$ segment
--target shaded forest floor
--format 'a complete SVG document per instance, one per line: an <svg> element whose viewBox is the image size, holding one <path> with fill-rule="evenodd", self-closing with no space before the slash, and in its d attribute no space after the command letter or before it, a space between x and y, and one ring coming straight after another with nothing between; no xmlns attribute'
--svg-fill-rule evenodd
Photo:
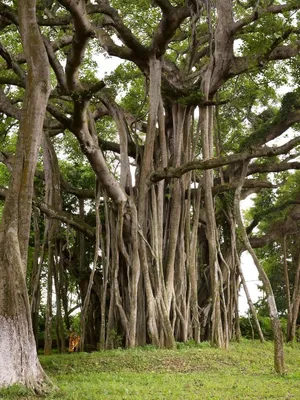
<svg viewBox="0 0 300 400"><path fill-rule="evenodd" d="M132 350L118 350L102 352L58 355L40 357L43 366L54 383L59 387L59 391L48 395L46 399L91 400L95 399L134 400L171 400L218 399L222 400L243 399L300 399L300 344L285 347L287 371L287 376L277 376L273 369L273 343L261 344L255 341L244 341L240 344L232 343L228 351L224 351L210 347L206 342L198 346L178 345L178 350L158 350L151 347L139 348ZM24 389L16 387L0 391L0 398L15 399L38 399Z"/></svg>

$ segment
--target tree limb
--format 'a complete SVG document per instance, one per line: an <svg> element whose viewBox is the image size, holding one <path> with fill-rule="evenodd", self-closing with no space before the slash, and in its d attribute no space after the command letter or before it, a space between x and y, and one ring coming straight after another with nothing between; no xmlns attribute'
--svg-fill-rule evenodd
<svg viewBox="0 0 300 400"><path fill-rule="evenodd" d="M37 207L49 218L51 218L59 220L73 227L77 230L83 233L88 237L90 238L94 238L95 236L95 230L88 224L82 220L79 216L75 216L74 214L68 213L64 211L59 211L55 210L43 202L39 203L35 202L33 204Z"/></svg>
<svg viewBox="0 0 300 400"><path fill-rule="evenodd" d="M21 118L21 110L13 105L5 94L2 88L0 88L0 111L4 113L8 116L12 117L18 120Z"/></svg>
<svg viewBox="0 0 300 400"><path fill-rule="evenodd" d="M265 146L260 148L253 148L247 151L241 153L233 154L228 156L199 161L192 161L185 164L177 168L169 168L162 171L159 171L152 174L151 179L152 182L157 182L163 179L168 178L179 178L186 173L190 171L198 169L201 170L206 170L237 163L243 161L249 160L253 158L264 157L270 157L281 154L285 154L300 143L300 137L291 140L285 144L281 146L275 147L269 147Z"/></svg>
<svg viewBox="0 0 300 400"><path fill-rule="evenodd" d="M275 5L270 6L264 9L257 9L250 15L238 21L234 24L234 31L235 33L242 28L247 25L259 19L263 16L267 14L277 14L295 10L297 10L300 8L299 4L293 3L289 4Z"/></svg>

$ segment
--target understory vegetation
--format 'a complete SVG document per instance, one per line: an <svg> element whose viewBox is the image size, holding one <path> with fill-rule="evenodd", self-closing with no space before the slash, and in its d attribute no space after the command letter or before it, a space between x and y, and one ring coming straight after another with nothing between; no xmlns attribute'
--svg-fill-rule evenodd
<svg viewBox="0 0 300 400"><path fill-rule="evenodd" d="M119 349L101 352L53 355L40 357L43 367L52 380L60 389L47 395L47 399L93 400L104 399L169 400L220 399L224 400L241 399L300 399L300 345L285 346L287 375L281 376L274 374L273 367L273 346L271 342L261 343L257 341L251 341L243 340L240 344L232 343L228 351L211 347L206 341L198 345L192 342L183 345L179 343L175 350L156 349L152 346L127 350ZM0 391L0 398L7 399L37 399L31 392L17 386Z"/></svg>

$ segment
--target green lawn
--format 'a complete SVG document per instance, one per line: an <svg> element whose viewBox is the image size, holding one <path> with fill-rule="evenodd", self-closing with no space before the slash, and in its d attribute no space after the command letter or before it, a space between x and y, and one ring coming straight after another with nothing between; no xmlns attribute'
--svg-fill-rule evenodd
<svg viewBox="0 0 300 400"><path fill-rule="evenodd" d="M48 374L60 390L47 396L48 399L93 400L91 399L138 400L167 400L218 399L222 400L243 399L300 399L300 346L286 347L286 354L287 376L277 376L273 369L273 343L260 344L259 342L243 341L242 344L232 343L228 352L213 348L206 343L197 346L181 346L176 350L157 350L150 347L131 350L119 350L102 352L44 356L40 357L43 365ZM19 388L15 387L0 392L0 398L35 399L31 394Z"/></svg>

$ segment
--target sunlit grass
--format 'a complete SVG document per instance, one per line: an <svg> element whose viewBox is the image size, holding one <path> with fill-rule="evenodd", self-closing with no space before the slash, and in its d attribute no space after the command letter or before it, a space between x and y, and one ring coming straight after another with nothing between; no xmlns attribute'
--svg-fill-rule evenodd
<svg viewBox="0 0 300 400"><path fill-rule="evenodd" d="M300 346L286 346L285 352L286 356L287 376L278 376L273 370L273 343L260 344L259 342L244 341L240 344L232 343L228 351L224 351L210 347L206 342L198 346L179 345L177 350L157 350L152 347L139 348L132 350L120 350L92 353L85 353L45 356L39 357L47 373L60 390L45 397L49 399L106 399L164 400L225 399L300 399ZM16 387L0 391L0 397L4 398L33 399L33 395L21 388Z"/></svg>

